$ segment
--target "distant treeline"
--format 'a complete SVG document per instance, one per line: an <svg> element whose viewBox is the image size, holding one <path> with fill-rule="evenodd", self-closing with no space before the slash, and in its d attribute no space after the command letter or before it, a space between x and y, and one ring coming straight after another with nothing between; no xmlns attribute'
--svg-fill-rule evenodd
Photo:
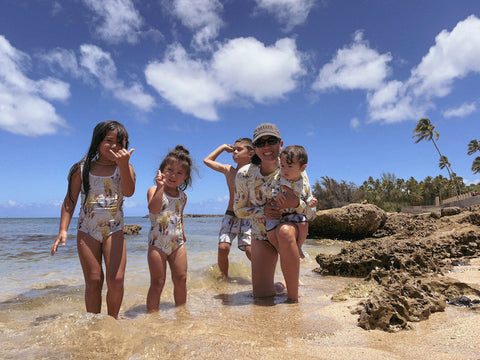
<svg viewBox="0 0 480 360"><path fill-rule="evenodd" d="M435 205L435 198L439 197L440 201L452 197L456 195L455 188L452 182L453 181L460 194L476 191L480 193L480 185L465 185L462 177L459 177L454 174L451 180L440 175L434 178L428 176L422 181L418 181L412 176L408 181L397 177L392 173L383 173L379 179L375 179L371 176L359 186L352 182L348 183L343 180L339 182L327 176L322 177L320 181L316 181L312 188L312 192L318 200L318 210L340 207L352 203L366 202L376 205L386 211L393 212L399 212L404 206L418 206Z"/></svg>

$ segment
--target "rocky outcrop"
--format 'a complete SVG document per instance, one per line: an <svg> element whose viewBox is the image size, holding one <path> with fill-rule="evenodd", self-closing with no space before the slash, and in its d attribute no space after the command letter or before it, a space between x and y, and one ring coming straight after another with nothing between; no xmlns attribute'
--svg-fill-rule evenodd
<svg viewBox="0 0 480 360"><path fill-rule="evenodd" d="M328 238L345 239L351 240L360 239L370 236L379 228L383 225L388 215L383 210L372 204L352 204L339 208L318 211L317 216L309 225L309 236L315 238L324 237Z"/></svg>
<svg viewBox="0 0 480 360"><path fill-rule="evenodd" d="M359 305L356 311L359 315L359 326L366 329L379 329L390 331L408 328L412 322L427 319L431 313L444 310L446 303L455 298L467 295L480 296L480 290L450 279L444 275L454 264L460 264L470 257L480 256L480 208L459 209L455 208L447 211L442 211L441 216L429 214L414 215L410 214L387 214L384 223L369 237L353 242L346 242L341 252L335 255L317 255L316 260L320 267L314 270L323 275L333 275L358 277L374 285Z"/></svg>
<svg viewBox="0 0 480 360"><path fill-rule="evenodd" d="M135 224L133 225L124 225L124 234L127 235L138 235L143 226Z"/></svg>

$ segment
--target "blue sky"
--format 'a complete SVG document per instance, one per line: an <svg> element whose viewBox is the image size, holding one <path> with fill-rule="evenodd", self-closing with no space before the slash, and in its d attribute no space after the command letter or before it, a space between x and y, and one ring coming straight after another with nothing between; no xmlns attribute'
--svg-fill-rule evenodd
<svg viewBox="0 0 480 360"><path fill-rule="evenodd" d="M448 158L454 171L469 183L480 181L470 170L474 156L466 155L469 140L479 139L480 53L480 2L476 0L225 0L69 0L2 0L0 7L0 141L4 154L0 161L0 217L58 216L67 186L66 176L70 166L84 155L89 145L93 128L100 121L114 119L123 123L129 132L131 147L135 149L131 159L137 175L136 194L125 202L125 215L134 216L147 214L146 192L163 157L175 145L182 144L190 150L197 168L185 213L224 213L228 194L223 175L206 168L202 159L220 144L229 143L240 137L251 137L256 126L263 122L275 122L279 128L285 144L302 144L309 153L308 173L312 183L325 176L359 185L370 176L378 179L384 173L393 173L398 178L423 180L426 176L449 175L438 167L438 156L430 142L414 143L413 130L419 118L429 117L440 135L439 148ZM230 154L221 154L219 161L232 164Z"/></svg>

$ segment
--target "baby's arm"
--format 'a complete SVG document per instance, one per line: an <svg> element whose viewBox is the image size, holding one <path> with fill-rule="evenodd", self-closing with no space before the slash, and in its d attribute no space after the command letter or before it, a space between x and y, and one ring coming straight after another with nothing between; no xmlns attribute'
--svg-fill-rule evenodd
<svg viewBox="0 0 480 360"><path fill-rule="evenodd" d="M148 207L150 213L154 214L158 214L162 207L163 201L163 197L165 182L165 176L159 169L155 178L156 185L149 188L147 193Z"/></svg>
<svg viewBox="0 0 480 360"><path fill-rule="evenodd" d="M66 244L68 228L72 218L76 205L80 191L81 187L81 172L80 168L72 175L71 179L70 194L67 192L61 207L61 215L58 235L55 240L51 247L51 254L52 256L57 252L59 244L63 246Z"/></svg>
<svg viewBox="0 0 480 360"><path fill-rule="evenodd" d="M229 165L223 164L216 161L216 158L224 151L231 153L233 152L233 146L228 144L223 144L216 149L204 159L204 164L216 171L226 174L231 166Z"/></svg>

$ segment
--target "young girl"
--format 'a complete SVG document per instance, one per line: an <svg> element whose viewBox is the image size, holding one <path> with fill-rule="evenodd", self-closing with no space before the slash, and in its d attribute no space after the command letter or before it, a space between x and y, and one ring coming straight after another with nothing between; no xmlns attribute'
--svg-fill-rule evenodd
<svg viewBox="0 0 480 360"><path fill-rule="evenodd" d="M188 150L181 145L177 145L174 150L170 151L162 162L155 178L156 185L149 188L147 194L150 221L151 227L148 236L149 245L148 250L148 261L151 279L147 299L147 313L155 312L159 310L160 297L166 280L166 263L169 262L174 288L174 298L176 307L185 304L187 293L186 285L187 265L187 256L184 244L186 238L184 233L183 212L187 199L184 190L192 183L191 172L193 166Z"/></svg>
<svg viewBox="0 0 480 360"><path fill-rule="evenodd" d="M100 313L102 302L101 296L104 278L102 266L102 255L105 261L106 279L108 289L107 294L107 302L108 314L117 319L123 297L124 289L124 276L126 264L126 250L123 229L124 225L123 212L123 196L131 197L135 189L135 175L133 167L129 162L130 157L134 149L128 150L128 134L123 125L116 121L106 121L98 124L94 129L90 147L84 158L71 167L68 177L68 190L62 205L59 232L51 248L52 256L56 253L59 245L65 245L67 237L67 231L73 215L79 194L81 193L81 205L77 229L77 249L85 280L85 300L87 312Z"/></svg>

